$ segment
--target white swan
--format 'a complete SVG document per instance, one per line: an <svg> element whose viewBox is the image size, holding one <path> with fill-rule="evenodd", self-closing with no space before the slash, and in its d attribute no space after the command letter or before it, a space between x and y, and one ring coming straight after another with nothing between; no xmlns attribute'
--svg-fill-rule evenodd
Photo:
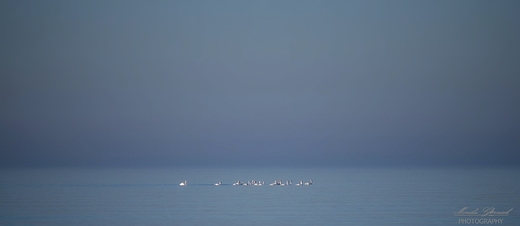
<svg viewBox="0 0 520 226"><path fill-rule="evenodd" d="M185 182L182 182L178 185L182 186L186 186L187 185L187 181L183 181Z"/></svg>
<svg viewBox="0 0 520 226"><path fill-rule="evenodd" d="M219 186L223 184L222 183L220 180L219 182L214 184L215 186Z"/></svg>
<svg viewBox="0 0 520 226"><path fill-rule="evenodd" d="M307 186L312 185L313 181L312 178L309 182L306 182L303 184Z"/></svg>

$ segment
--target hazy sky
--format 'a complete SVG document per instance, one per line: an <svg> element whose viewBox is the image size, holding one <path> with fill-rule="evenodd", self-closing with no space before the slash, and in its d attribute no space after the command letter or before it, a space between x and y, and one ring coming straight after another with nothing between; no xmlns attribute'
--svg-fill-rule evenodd
<svg viewBox="0 0 520 226"><path fill-rule="evenodd" d="M448 165L520 165L520 1L316 1L241 1L136 1L0 0L0 166L249 166Z"/></svg>

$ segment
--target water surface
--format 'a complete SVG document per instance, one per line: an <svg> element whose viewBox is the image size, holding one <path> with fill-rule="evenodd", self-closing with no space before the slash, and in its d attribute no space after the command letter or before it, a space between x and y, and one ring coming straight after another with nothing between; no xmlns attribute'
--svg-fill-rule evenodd
<svg viewBox="0 0 520 226"><path fill-rule="evenodd" d="M465 207L471 209L493 207L498 211L513 209L508 216L502 217L502 225L520 225L520 170L516 169L357 169L17 169L0 171L0 225L212 225L216 224L237 225L295 224L312 225L458 225L460 217L455 217L454 213ZM313 179L313 186L266 186L276 179L296 181ZM230 186L237 181L257 180L266 182L265 186ZM182 188L178 183L188 180L188 186ZM220 180L224 185L212 186Z"/></svg>

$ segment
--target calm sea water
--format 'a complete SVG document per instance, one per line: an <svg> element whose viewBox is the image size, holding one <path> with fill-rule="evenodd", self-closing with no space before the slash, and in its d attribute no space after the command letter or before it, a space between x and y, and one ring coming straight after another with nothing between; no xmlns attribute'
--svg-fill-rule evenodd
<svg viewBox="0 0 520 226"><path fill-rule="evenodd" d="M265 225L269 224L308 225L439 225L482 224L490 221L463 221L467 219L496 219L495 224L502 218L501 225L520 225L520 170L516 169L37 169L0 170L0 225ZM467 212L475 210L481 215L486 207L494 207L496 211L509 211L508 216L455 217L454 213L468 206ZM266 186L276 179L296 181L314 179L313 186ZM261 187L230 186L237 181L255 180L266 181L266 185ZM179 183L188 180L188 186L180 188ZM212 186L222 180L223 186Z"/></svg>

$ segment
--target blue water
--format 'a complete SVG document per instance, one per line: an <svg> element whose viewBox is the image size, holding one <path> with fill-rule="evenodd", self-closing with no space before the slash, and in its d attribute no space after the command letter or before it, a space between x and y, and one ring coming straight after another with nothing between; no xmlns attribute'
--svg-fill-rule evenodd
<svg viewBox="0 0 520 226"><path fill-rule="evenodd" d="M494 207L498 211L506 211L512 208L508 216L500 217L503 225L520 225L520 170L515 169L358 169L17 169L0 171L0 225L265 225L269 224L308 225L460 225L459 218L453 214L464 207L472 210L477 208ZM314 179L313 186L266 186L277 179L296 181ZM230 186L237 181L257 180L265 181L267 185L260 187ZM178 183L188 180L188 186L182 188ZM216 187L211 185L221 180L225 185Z"/></svg>

